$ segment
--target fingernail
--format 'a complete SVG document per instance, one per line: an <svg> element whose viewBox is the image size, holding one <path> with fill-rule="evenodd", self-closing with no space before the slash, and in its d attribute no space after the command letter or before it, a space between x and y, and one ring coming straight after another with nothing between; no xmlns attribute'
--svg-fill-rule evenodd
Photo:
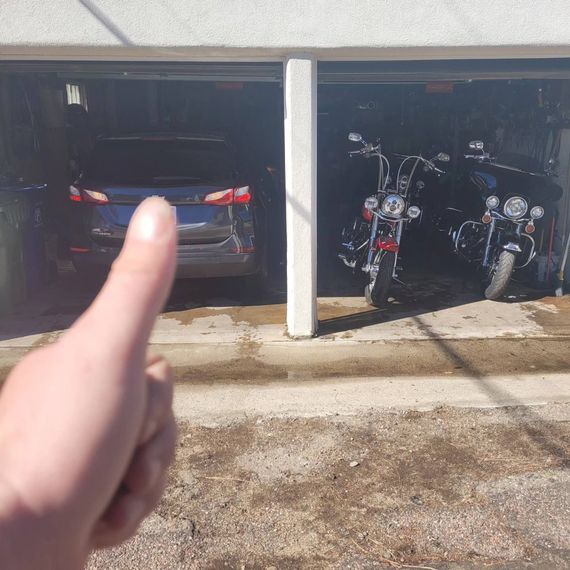
<svg viewBox="0 0 570 570"><path fill-rule="evenodd" d="M161 198L155 197L144 200L135 212L131 221L129 229L129 235L140 241L153 242L159 240L163 237L169 235L174 222L172 210L167 201Z"/></svg>

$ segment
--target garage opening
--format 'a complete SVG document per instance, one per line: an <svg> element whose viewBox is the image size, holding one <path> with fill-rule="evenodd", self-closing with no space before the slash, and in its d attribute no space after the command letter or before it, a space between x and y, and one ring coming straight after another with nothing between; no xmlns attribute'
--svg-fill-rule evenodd
<svg viewBox="0 0 570 570"><path fill-rule="evenodd" d="M478 265L452 253L456 233L442 221L446 210L460 207L472 193L469 185L481 165L498 163L520 174L520 181L544 180L543 188L531 199L544 208L544 215L532 223L534 250L526 266L515 272L502 301L526 301L552 295L568 238L570 141L570 66L567 60L533 61L505 61L370 63L322 63L319 67L318 113L319 143L318 182L319 226L318 275L320 331L324 335L369 327L412 315L421 316L438 310L473 303L484 298ZM386 304L379 308L366 304L364 290L370 276L361 270L362 259L350 268L338 257L347 239L342 230L362 223L365 198L377 194L379 159L348 155L363 146L347 139L349 132L360 133L366 142L380 142L383 154L395 161L390 175L394 178L404 155L420 155L429 160L444 152L450 161L434 163L441 173L421 165L411 182L421 216L404 224L395 272ZM465 215L479 224L486 208L484 203L471 205ZM476 152L489 154L489 162L464 158ZM506 194L513 196L525 190L516 184ZM473 141L481 141L484 150L473 151ZM548 191L559 186L559 194Z"/></svg>
<svg viewBox="0 0 570 570"><path fill-rule="evenodd" d="M2 206L6 216L21 216L31 236L19 241L17 220L12 220L14 245L5 252L5 264L13 274L3 286L3 338L41 333L67 326L89 303L102 283L101 277L121 244L129 217L146 195L164 196L176 206L182 247L189 258L198 249L203 256L181 276L199 279L177 281L168 309L171 313L202 305L227 307L283 302L285 273L283 163L282 64L175 64L56 62L1 62L0 67L0 190L20 205L20 210L6 198ZM47 243L47 255L27 254L25 240Z"/></svg>

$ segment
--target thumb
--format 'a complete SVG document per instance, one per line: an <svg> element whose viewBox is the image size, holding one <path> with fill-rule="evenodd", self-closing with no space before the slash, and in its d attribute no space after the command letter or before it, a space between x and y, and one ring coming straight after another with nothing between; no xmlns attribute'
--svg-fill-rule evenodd
<svg viewBox="0 0 570 570"><path fill-rule="evenodd" d="M100 345L104 343L117 354L129 355L146 350L146 345L156 318L166 300L173 282L176 262L176 225L171 206L163 199L154 197L145 200L137 209L132 217L122 251L114 263L108 278L101 291L91 306L71 330L70 334L74 336L86 333Z"/></svg>

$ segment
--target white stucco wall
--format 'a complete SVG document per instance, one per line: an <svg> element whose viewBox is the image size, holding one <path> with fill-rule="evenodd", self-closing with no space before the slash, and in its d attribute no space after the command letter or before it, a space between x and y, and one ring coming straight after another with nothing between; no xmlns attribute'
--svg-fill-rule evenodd
<svg viewBox="0 0 570 570"><path fill-rule="evenodd" d="M445 57L497 57L570 56L570 2L565 0L352 0L7 0L0 0L0 57L100 56L115 57L167 57L171 59L194 57L244 58L281 57L292 51L310 51L325 59L381 57L414 58Z"/></svg>

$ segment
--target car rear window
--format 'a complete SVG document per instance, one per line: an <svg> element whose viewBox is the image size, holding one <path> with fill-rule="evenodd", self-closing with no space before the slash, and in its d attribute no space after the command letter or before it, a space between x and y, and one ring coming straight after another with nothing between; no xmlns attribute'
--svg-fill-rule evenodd
<svg viewBox="0 0 570 570"><path fill-rule="evenodd" d="M234 157L228 146L222 141L166 139L117 139L100 141L96 145L84 171L86 176L111 182L122 183L137 181L142 182L167 183L181 181L213 181L231 178L236 168Z"/></svg>

